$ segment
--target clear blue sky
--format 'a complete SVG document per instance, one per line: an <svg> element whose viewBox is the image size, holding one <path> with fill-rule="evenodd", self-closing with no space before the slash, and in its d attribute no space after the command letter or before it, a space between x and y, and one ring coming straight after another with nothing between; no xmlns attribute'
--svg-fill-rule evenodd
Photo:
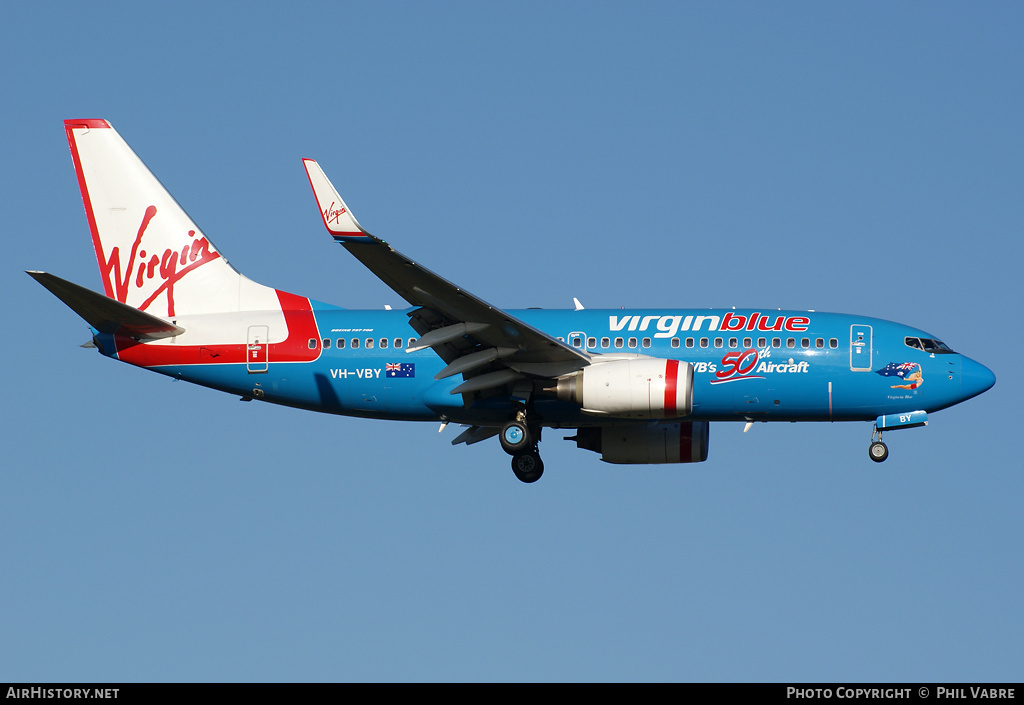
<svg viewBox="0 0 1024 705"><path fill-rule="evenodd" d="M292 3L37 3L7 7L0 35L6 139L0 140L0 200L5 226L2 470L0 474L0 681L328 680L1019 681L1024 677L1024 467L1019 446L1024 154L1024 7L1017 3ZM544 480L528 487L516 481L497 442L453 448L453 428L330 417L249 402L121 365L77 346L89 339L86 324L22 272L38 268L101 290L62 119L108 118L237 268L261 283L351 308L403 303L324 233L299 159L317 158L367 229L483 298L502 307L608 307L758 306L850 312L893 319L925 329L994 370L999 383L983 396L933 416L927 428L889 434L890 459L877 466L866 457L871 424L712 425L709 462L694 466L617 468L546 433Z"/></svg>

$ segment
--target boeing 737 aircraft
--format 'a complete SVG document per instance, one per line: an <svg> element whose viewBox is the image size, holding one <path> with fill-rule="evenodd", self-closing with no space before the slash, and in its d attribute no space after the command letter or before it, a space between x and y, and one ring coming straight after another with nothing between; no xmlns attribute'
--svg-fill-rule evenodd
<svg viewBox="0 0 1024 705"><path fill-rule="evenodd" d="M980 394L995 384L993 372L924 331L880 319L830 313L753 309L588 310L501 310L442 278L363 230L315 160L303 160L323 224L337 242L410 304L407 310L348 310L257 284L234 269L106 120L65 120L65 126L104 287L102 295L44 272L28 272L90 324L95 347L105 356L242 397L327 413L383 419L464 424L465 429L452 443L473 444L496 436L520 481L535 482L544 471L538 450L543 428L571 429L577 446L618 464L687 463L707 460L711 421L873 421L869 457L879 463L889 455L882 432L926 425L928 415Z"/></svg>

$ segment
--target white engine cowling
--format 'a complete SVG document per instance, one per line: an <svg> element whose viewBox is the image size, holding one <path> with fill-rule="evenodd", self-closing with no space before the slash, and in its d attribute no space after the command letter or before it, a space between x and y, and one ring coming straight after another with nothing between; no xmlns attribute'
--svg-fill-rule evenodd
<svg viewBox="0 0 1024 705"><path fill-rule="evenodd" d="M603 461L616 464L653 464L703 462L708 458L709 438L709 422L657 422L648 424L622 425L581 428L574 438L578 447L601 453Z"/></svg>
<svg viewBox="0 0 1024 705"><path fill-rule="evenodd" d="M614 360L590 365L571 375L558 381L557 394L559 399L579 404L585 411L625 418L669 419L688 416L692 412L693 368L691 363L670 359L638 358Z"/></svg>

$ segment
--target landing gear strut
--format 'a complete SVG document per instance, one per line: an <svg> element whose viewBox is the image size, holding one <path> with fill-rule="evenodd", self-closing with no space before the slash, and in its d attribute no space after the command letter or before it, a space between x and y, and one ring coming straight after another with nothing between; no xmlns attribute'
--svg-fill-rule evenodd
<svg viewBox="0 0 1024 705"><path fill-rule="evenodd" d="M888 456L888 449L885 443L882 442L882 433L875 427L872 434L872 442L869 447L869 457L875 462L882 463Z"/></svg>

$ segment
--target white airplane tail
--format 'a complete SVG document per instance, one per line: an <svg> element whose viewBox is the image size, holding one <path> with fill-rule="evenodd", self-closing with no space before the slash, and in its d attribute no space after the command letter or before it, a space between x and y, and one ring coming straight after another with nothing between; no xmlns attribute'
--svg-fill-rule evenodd
<svg viewBox="0 0 1024 705"><path fill-rule="evenodd" d="M248 280L229 264L128 145L105 119L65 120L65 127L78 177L106 296L143 311L165 317L279 307L274 291Z"/></svg>

